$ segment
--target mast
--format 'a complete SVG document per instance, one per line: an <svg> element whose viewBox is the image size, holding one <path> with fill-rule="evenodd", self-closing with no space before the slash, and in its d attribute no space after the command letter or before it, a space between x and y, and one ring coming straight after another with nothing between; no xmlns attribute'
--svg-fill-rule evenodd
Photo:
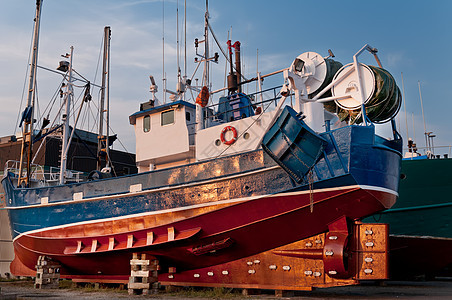
<svg viewBox="0 0 452 300"><path fill-rule="evenodd" d="M110 33L110 28L108 28L109 37L107 40L107 54L106 52L107 60L107 68L106 73L107 71L106 78L107 76L106 85L106 104L107 108L106 113L106 139L105 143L107 158L106 163L106 167L109 168L111 160L110 161L109 146L109 122L110 118L109 109L110 105L109 104L109 83L110 75L109 77L110 71L110 37L111 31Z"/></svg>
<svg viewBox="0 0 452 300"><path fill-rule="evenodd" d="M236 75L237 85L238 89L237 92L240 93L242 92L241 84L241 69L240 50L240 45L241 45L239 41L236 41L233 46L235 50L235 55Z"/></svg>
<svg viewBox="0 0 452 300"><path fill-rule="evenodd" d="M22 116L22 120L24 123L22 130L22 141L18 180L18 186L28 186L30 181L33 138L34 105L36 86L36 75L38 55L40 21L42 2L44 0L36 0L36 7L33 41L33 48L30 71L28 89L27 106ZM22 174L25 168L26 172L25 176Z"/></svg>
<svg viewBox="0 0 452 300"><path fill-rule="evenodd" d="M209 62L208 57L209 57L208 34L208 19L209 15L208 10L208 0L206 0L205 24L204 35L204 43L205 49L204 58L205 60L203 77L202 84L208 88L209 88L209 77L208 79L209 71ZM202 130L204 128L203 113L203 107L199 104L197 102L196 107L196 131Z"/></svg>
<svg viewBox="0 0 452 300"><path fill-rule="evenodd" d="M99 111L99 121L98 144L98 151L97 170L101 170L101 157L104 153L106 156L106 167L109 167L109 138L108 140L109 132L109 80L110 58L110 44L111 30L109 26L104 27L104 37L103 60L102 83L100 106ZM104 137L103 133L104 113L106 112L106 134ZM107 107L105 110L105 98L107 101Z"/></svg>
<svg viewBox="0 0 452 300"><path fill-rule="evenodd" d="M208 7L208 0L206 0L206 4L205 21L205 27L204 34L205 40L204 38L205 48L205 59L203 79L204 85L208 87L209 89L209 59L208 61L209 55L209 51L208 32L208 20L209 16Z"/></svg>
<svg viewBox="0 0 452 300"><path fill-rule="evenodd" d="M64 185L65 181L65 176L67 164L67 160L68 148L70 147L69 130L70 130L69 123L70 111L70 107L72 100L73 94L72 73L73 51L75 47L71 46L70 60L68 74L68 80L66 96L65 103L65 111L62 117L62 121L64 125L63 128L63 135L61 155L60 172L60 178L59 183ZM75 128L72 129L75 130Z"/></svg>
<svg viewBox="0 0 452 300"><path fill-rule="evenodd" d="M427 134L425 119L424 114L423 101L421 91L421 85L419 80L418 82L419 92L421 107L423 122L424 128L425 142L425 146L427 150L431 150L429 149L428 140L428 132Z"/></svg>
<svg viewBox="0 0 452 300"><path fill-rule="evenodd" d="M163 103L166 103L166 82L165 63L165 9L164 0L162 2L162 74L163 94Z"/></svg>
<svg viewBox="0 0 452 300"><path fill-rule="evenodd" d="M184 84L186 84L187 78L187 44L186 40L187 36L187 11L186 7L187 5L186 0L184 0L184 78ZM183 100L185 100L185 91L184 93Z"/></svg>
<svg viewBox="0 0 452 300"><path fill-rule="evenodd" d="M409 137L408 122L407 118L406 103L405 93L404 86L403 72L401 72L402 86L402 93L403 93L402 97L404 105L404 111L406 130L406 138L408 141Z"/></svg>

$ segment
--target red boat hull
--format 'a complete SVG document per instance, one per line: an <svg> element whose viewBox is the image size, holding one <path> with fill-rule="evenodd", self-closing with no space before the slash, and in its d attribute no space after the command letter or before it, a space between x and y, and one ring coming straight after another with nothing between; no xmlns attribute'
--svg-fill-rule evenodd
<svg viewBox="0 0 452 300"><path fill-rule="evenodd" d="M81 224L61 226L20 235L14 241L16 257L10 271L17 275L31 275L39 255L48 255L62 264L61 275L75 279L94 277L98 280L118 282L127 279L130 273L130 261L133 252L143 252L158 258L163 271L175 266L178 270L187 270L216 265L245 257L284 245L327 231L328 224L340 217L344 216L351 220L355 220L391 206L396 201L396 194L388 190L356 186L340 188L297 192L215 203L207 206L167 211L161 213L103 220Z"/></svg>

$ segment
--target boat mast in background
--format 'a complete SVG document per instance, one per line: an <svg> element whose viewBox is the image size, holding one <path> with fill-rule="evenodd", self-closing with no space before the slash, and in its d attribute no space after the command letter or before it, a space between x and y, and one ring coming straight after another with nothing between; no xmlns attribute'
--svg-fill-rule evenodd
<svg viewBox="0 0 452 300"><path fill-rule="evenodd" d="M63 128L63 135L61 155L60 172L60 176L59 181L60 185L65 183L65 176L67 164L67 159L68 149L70 146L70 138L69 134L70 130L69 123L70 111L73 94L73 88L72 81L73 79L72 74L73 52L74 48L75 47L71 46L70 60L68 72L68 81L66 94L65 105L65 111L62 117L62 121L64 125ZM65 57L67 58L67 54Z"/></svg>
<svg viewBox="0 0 452 300"><path fill-rule="evenodd" d="M421 107L423 120L424 130L425 141L426 153L429 157L432 155L434 155L433 138L437 136L432 133L434 132L427 132L425 119L424 114L423 102L421 90L421 85L419 80L418 82L419 92Z"/></svg>
<svg viewBox="0 0 452 300"><path fill-rule="evenodd" d="M425 118L424 116L423 101L421 92L421 88L420 81L418 81L419 92L421 107L422 115L423 119L424 131L425 138L425 142L426 150L428 147L427 134Z"/></svg>
<svg viewBox="0 0 452 300"><path fill-rule="evenodd" d="M411 137L409 137L408 122L407 118L406 103L405 93L404 86L403 72L401 72L402 88L402 99L404 106L405 126L406 124L406 138L407 140Z"/></svg>
<svg viewBox="0 0 452 300"><path fill-rule="evenodd" d="M22 143L20 161L18 186L28 186L30 181L33 138L34 105L36 86L36 80L35 80L37 65L38 53L39 39L40 19L42 3L42 0L36 0L36 8L33 41L33 45L31 65L30 70L28 90L27 105L22 115L20 126L24 123L22 131ZM26 170L25 177L23 174L24 168ZM27 166L23 166L25 162Z"/></svg>
<svg viewBox="0 0 452 300"><path fill-rule="evenodd" d="M104 37L103 60L102 85L99 115L98 151L97 164L97 170L102 170L101 161L101 157L105 155L106 161L106 168L110 167L109 144L109 83L110 61L110 46L111 30L109 26L104 27ZM106 135L103 135L104 114L106 111ZM105 98L107 105L106 109L104 108L105 102Z"/></svg>

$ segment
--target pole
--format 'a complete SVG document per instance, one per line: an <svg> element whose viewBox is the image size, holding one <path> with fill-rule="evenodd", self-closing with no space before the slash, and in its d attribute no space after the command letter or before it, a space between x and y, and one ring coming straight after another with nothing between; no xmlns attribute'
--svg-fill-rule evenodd
<svg viewBox="0 0 452 300"><path fill-rule="evenodd" d="M104 28L104 37L103 60L102 83L100 104L99 113L99 121L98 144L98 153L97 170L101 170L102 166L101 165L100 153L103 151L104 147L103 143L105 138L103 134L103 128L105 109L105 102L106 88L107 84L106 82L107 78L106 77L108 73L107 68L107 62L108 50L111 32L108 26Z"/></svg>
<svg viewBox="0 0 452 300"><path fill-rule="evenodd" d="M20 162L19 166L18 185L19 186L23 185L28 186L30 181L33 138L34 108L36 85L36 75L38 55L40 21L42 2L44 0L37 0L36 5L35 20L33 38L33 46L29 80L28 89L27 106L26 111L30 111L30 118L24 120L24 123L22 133L22 140ZM26 167L26 175L24 178L21 174ZM23 164L26 156L26 166Z"/></svg>
<svg viewBox="0 0 452 300"><path fill-rule="evenodd" d="M186 0L184 2L184 84L186 84L187 78L187 44L186 40L187 36L186 32L187 22L186 17L187 19ZM186 94L184 90L183 99L184 100L186 100Z"/></svg>
<svg viewBox="0 0 452 300"><path fill-rule="evenodd" d="M70 147L69 134L70 126L69 128L70 107L73 94L72 77L72 72L73 52L74 48L72 45L71 47L69 71L69 76L68 80L66 97L65 102L66 106L65 107L65 111L62 117L62 121L64 125L63 128L63 136L61 156L60 171L60 178L59 183L64 185L65 181L65 176L67 164L67 157L68 151L66 149ZM75 128L72 129L75 130Z"/></svg>
<svg viewBox="0 0 452 300"><path fill-rule="evenodd" d="M106 137L105 141L106 161L106 167L109 168L110 166L110 161L111 163L109 152L109 122L110 118L109 109L110 105L109 104L109 96L110 66L110 42L111 34L110 27L108 27L108 39L106 40L107 46L106 45L107 50L106 57L107 64L106 75Z"/></svg>
<svg viewBox="0 0 452 300"><path fill-rule="evenodd" d="M423 102L422 98L421 89L420 81L418 81L419 92L420 98L421 108L423 120L424 129L425 141L426 148L428 148L428 140L426 128L426 124L424 114Z"/></svg>
<svg viewBox="0 0 452 300"><path fill-rule="evenodd" d="M208 59L209 55L208 36L208 15L209 17L208 8L208 0L206 0L205 24L204 36L205 52L204 54L205 60L203 78L202 83L203 85L208 87L209 88L208 76L209 72L209 64ZM204 128L203 107L199 104L197 102L196 107L196 130L197 132L203 129Z"/></svg>
<svg viewBox="0 0 452 300"><path fill-rule="evenodd" d="M166 103L166 87L165 60L165 18L164 20L165 15L165 11L164 0L162 2L162 32L162 66L163 72L162 70L163 96L163 103Z"/></svg>

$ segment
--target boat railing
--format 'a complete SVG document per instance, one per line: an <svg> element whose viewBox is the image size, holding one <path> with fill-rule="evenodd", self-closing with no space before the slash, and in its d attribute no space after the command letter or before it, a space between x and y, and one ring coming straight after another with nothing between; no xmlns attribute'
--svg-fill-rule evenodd
<svg viewBox="0 0 452 300"><path fill-rule="evenodd" d="M31 164L31 168L30 177L31 181L37 182L38 186L47 186L56 184L59 182L60 174L60 169L55 167L50 167L47 173L42 165L35 164ZM9 160L5 163L4 174L13 173L17 179L19 176L19 168L20 162L13 160ZM71 182L79 182L83 181L82 175L84 174L83 172L68 170L66 172L66 178ZM24 168L22 176L25 176L27 170Z"/></svg>
<svg viewBox="0 0 452 300"><path fill-rule="evenodd" d="M280 92L282 85L274 87L252 93L246 94L246 95L250 101L248 105L244 105L234 108L223 110L220 111L219 107L221 102L215 103L205 107L206 112L203 119L206 127L223 123L229 122L231 120L224 120L221 115L225 116L229 114L243 110L250 110L254 112L254 114L259 114L266 111L271 107L273 102L275 108L277 105L278 101L281 97ZM238 119L242 118L241 115Z"/></svg>
<svg viewBox="0 0 452 300"><path fill-rule="evenodd" d="M248 105L239 106L241 107L219 111L220 102L209 105L204 108L204 114L203 119L204 127L207 128L232 121L220 118L221 114L225 116L241 110L252 110L255 115L268 111L276 107L281 96L280 92L282 85L277 86L260 91L245 94L245 96L249 98L250 101ZM196 132L192 130L189 134L190 145L194 145ZM193 122L187 123L187 126L196 126L196 122L194 119ZM242 116L233 119L236 120L244 118Z"/></svg>
<svg viewBox="0 0 452 300"><path fill-rule="evenodd" d="M82 176L84 173L82 172L70 170L67 169L65 173L65 177L66 181L71 182L75 182L77 183L83 181ZM50 167L48 174L49 178L48 181L51 182L59 182L60 178L60 168L54 167Z"/></svg>
<svg viewBox="0 0 452 300"><path fill-rule="evenodd" d="M409 147L403 149L404 154L405 153L413 153L412 157L421 156L426 156L429 158L434 159L447 158L451 157L452 159L452 145L447 145L445 146L416 147L415 149Z"/></svg>
<svg viewBox="0 0 452 300"><path fill-rule="evenodd" d="M35 164L31 164L30 166L31 170L30 175L31 173L31 180L38 181L40 182L45 180L44 169L41 165ZM18 178L19 173L20 163L21 162L13 160L9 160L5 163L4 174L4 175L8 174L8 172L15 174ZM22 172L22 176L26 176L27 170L23 168Z"/></svg>

